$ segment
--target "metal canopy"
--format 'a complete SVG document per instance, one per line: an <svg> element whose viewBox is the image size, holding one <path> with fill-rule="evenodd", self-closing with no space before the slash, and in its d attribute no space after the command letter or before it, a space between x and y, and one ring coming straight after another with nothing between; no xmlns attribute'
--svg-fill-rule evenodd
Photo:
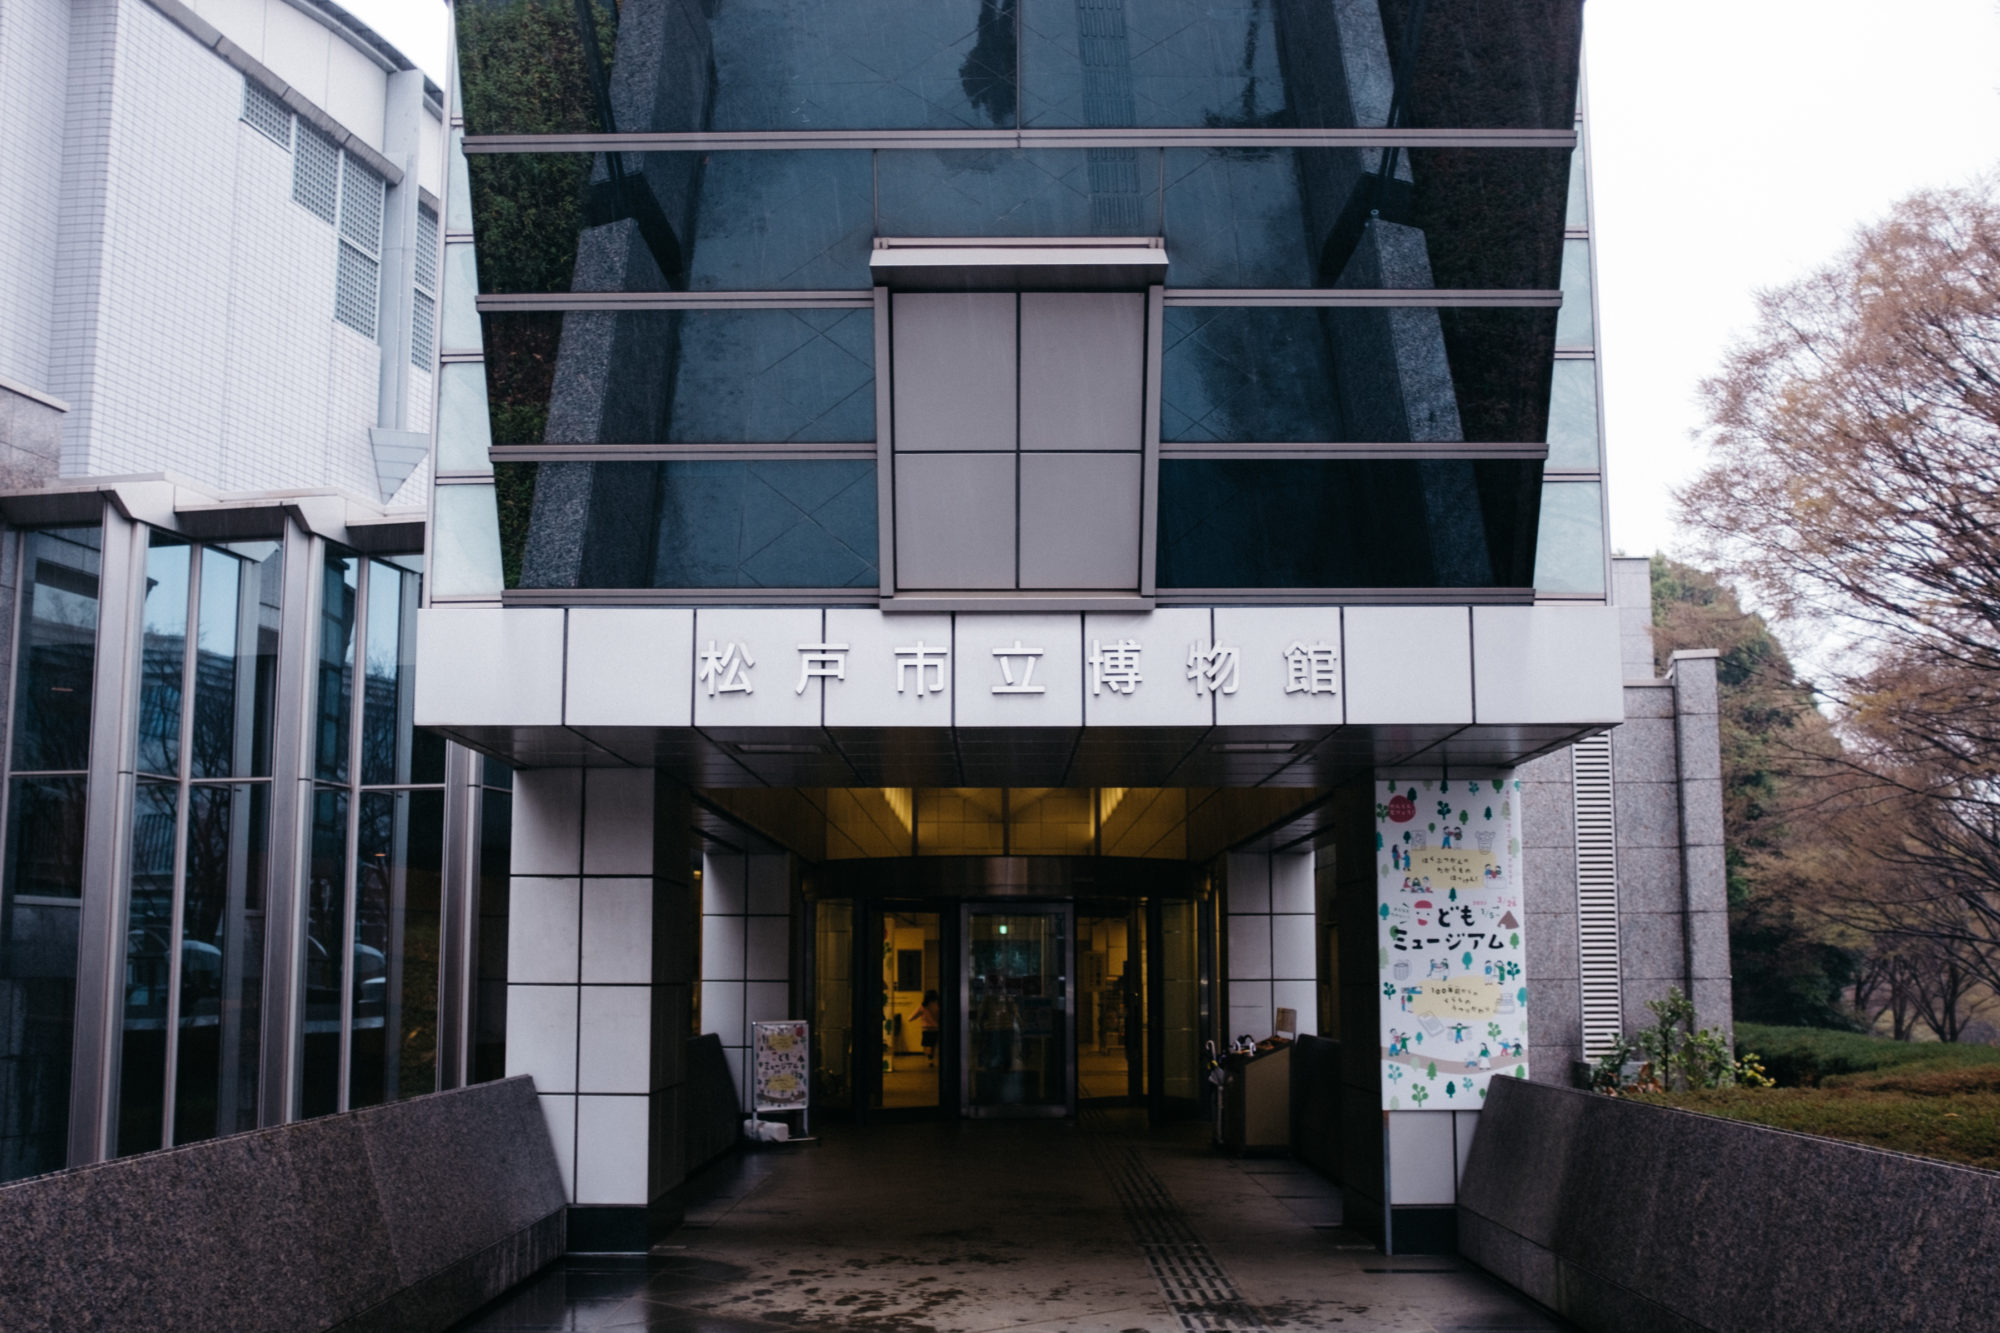
<svg viewBox="0 0 2000 1333"><path fill-rule="evenodd" d="M1138 238L877 238L869 264L876 283L899 290L1053 289L1138 290L1164 281L1168 261L1163 237Z"/></svg>

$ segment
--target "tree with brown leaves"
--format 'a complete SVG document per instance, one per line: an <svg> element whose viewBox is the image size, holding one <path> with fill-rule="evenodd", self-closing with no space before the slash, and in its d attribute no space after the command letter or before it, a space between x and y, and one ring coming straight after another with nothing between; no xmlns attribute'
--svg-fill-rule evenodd
<svg viewBox="0 0 2000 1333"><path fill-rule="evenodd" d="M1826 905L1841 918L1898 942L1899 953L2000 987L2000 181L1988 178L1961 189L1925 192L1904 201L1835 261L1795 284L1760 295L1757 323L1703 389L1710 420L1710 464L1676 499L1698 554L1810 647L1810 676L1842 742L1798 759L1819 765L1813 796L1827 845L1856 868L1849 891L1833 890ZM1949 946L1949 963L1916 945ZM1940 1012L1941 1035L1957 1025Z"/></svg>

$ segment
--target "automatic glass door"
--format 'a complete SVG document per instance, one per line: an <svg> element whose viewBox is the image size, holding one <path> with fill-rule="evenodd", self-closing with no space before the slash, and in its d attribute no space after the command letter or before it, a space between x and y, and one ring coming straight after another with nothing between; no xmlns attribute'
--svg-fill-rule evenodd
<svg viewBox="0 0 2000 1333"><path fill-rule="evenodd" d="M964 967L962 1004L963 1106L969 1116L1063 1116L1074 1111L1075 1064L1070 993L1073 959L1072 909L1068 906L966 906L963 910Z"/></svg>

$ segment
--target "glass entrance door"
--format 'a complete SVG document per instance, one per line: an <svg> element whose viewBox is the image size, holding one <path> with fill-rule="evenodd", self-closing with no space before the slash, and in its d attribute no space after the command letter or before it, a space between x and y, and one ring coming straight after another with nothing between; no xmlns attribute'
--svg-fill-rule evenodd
<svg viewBox="0 0 2000 1333"><path fill-rule="evenodd" d="M1070 907L968 906L964 909L964 1002L961 1006L964 1094L962 1103L968 1116L1065 1115L1073 1110L1074 1063L1070 1032L1069 980L1073 970Z"/></svg>

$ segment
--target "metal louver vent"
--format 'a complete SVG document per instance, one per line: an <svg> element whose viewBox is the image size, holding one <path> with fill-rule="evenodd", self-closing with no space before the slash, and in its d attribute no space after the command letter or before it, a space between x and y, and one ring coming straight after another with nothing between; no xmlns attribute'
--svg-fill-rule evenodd
<svg viewBox="0 0 2000 1333"><path fill-rule="evenodd" d="M1595 1059L1613 1049L1621 1034L1622 1022L1619 928L1611 748L1609 735L1598 735L1572 745L1583 1045L1585 1058Z"/></svg>
<svg viewBox="0 0 2000 1333"><path fill-rule="evenodd" d="M334 143L309 125L300 124L298 128L294 169L293 200L328 223L335 222L341 153Z"/></svg>
<svg viewBox="0 0 2000 1333"><path fill-rule="evenodd" d="M412 363L419 368L429 370L434 356L435 304L431 297L421 291L414 294L412 323L411 352Z"/></svg>
<svg viewBox="0 0 2000 1333"><path fill-rule="evenodd" d="M242 119L255 129L289 151L291 144L291 113L276 96L259 84L246 77L244 81L244 101Z"/></svg>
<svg viewBox="0 0 2000 1333"><path fill-rule="evenodd" d="M385 196L385 182L350 155L343 154L340 208L340 232L342 237L370 257L380 257Z"/></svg>
<svg viewBox="0 0 2000 1333"><path fill-rule="evenodd" d="M379 264L364 256L352 246L343 242L338 245L338 259L335 318L370 339L376 338L379 300Z"/></svg>
<svg viewBox="0 0 2000 1333"><path fill-rule="evenodd" d="M438 218L427 206L420 206L418 212L414 268L416 285L421 291L435 295L437 291L438 251Z"/></svg>

